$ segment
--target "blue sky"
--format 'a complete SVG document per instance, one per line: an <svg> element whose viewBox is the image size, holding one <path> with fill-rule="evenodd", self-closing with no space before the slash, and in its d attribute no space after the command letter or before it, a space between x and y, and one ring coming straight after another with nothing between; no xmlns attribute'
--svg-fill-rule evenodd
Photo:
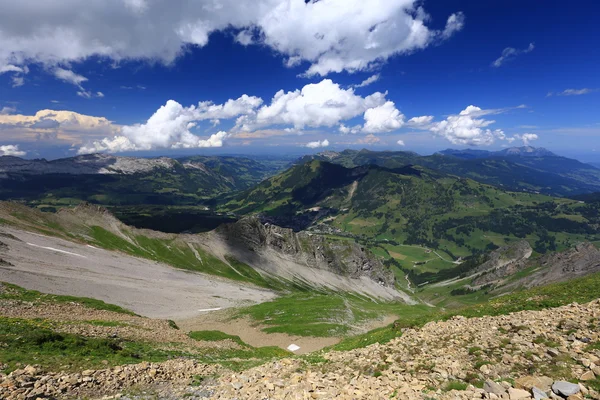
<svg viewBox="0 0 600 400"><path fill-rule="evenodd" d="M555 1L502 1L324 0L306 3L302 0L210 1L175 0L171 1L122 0L50 1L32 11L31 1L0 1L0 153L50 158L100 151L139 155L207 153L294 153L351 148L406 150L428 153L449 147L497 149L526 143L592 162L600 148L600 61L599 30L594 16L600 12L600 4L587 0L566 5Z"/></svg>

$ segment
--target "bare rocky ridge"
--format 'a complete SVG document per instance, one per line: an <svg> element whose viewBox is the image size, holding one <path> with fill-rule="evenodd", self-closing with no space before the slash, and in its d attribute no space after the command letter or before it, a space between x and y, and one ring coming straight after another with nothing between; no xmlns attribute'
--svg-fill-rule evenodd
<svg viewBox="0 0 600 400"><path fill-rule="evenodd" d="M574 247L563 252L546 254L534 263L539 264L540 269L529 276L523 278L516 282L518 285L527 287L542 286L550 283L561 282L587 275L600 271L600 251L591 243L580 243Z"/></svg>
<svg viewBox="0 0 600 400"><path fill-rule="evenodd" d="M472 275L477 276L473 282L473 286L481 286L497 282L523 269L534 251L527 241L523 240L518 242L502 247L491 252L488 256L488 260L473 271Z"/></svg>
<svg viewBox="0 0 600 400"><path fill-rule="evenodd" d="M504 290L521 287L528 288L561 282L587 275L600 271L600 251L591 243L581 243L566 251L547 254L538 259L530 259L532 252L530 245L525 240L505 246L490 253L488 261L475 269L469 277L473 278L472 286L479 287L486 285L493 285ZM529 275L516 279L511 279L515 274L528 268L533 269Z"/></svg>
<svg viewBox="0 0 600 400"><path fill-rule="evenodd" d="M7 156L0 157L0 178L5 177L7 173L16 174L41 175L46 174L70 174L74 175L91 174L125 174L125 175L150 172L156 169L172 169L179 163L175 160L165 157L156 158L120 157L104 154L92 154L87 155L48 161L44 159L26 160L17 157ZM181 165L185 168L190 168L199 169L208 172L203 164L194 162Z"/></svg>
<svg viewBox="0 0 600 400"><path fill-rule="evenodd" d="M432 322L419 329L406 329L401 336L385 344L377 344L345 352L334 351L320 354L324 362L313 364L298 358L281 359L238 373L221 370L189 360L177 360L156 364L142 364L71 374L41 371L34 366L27 366L8 375L0 375L0 397L8 400L36 398L79 398L91 394L90 398L167 399L189 398L194 399L390 399L518 399L547 398L577 400L585 398L600 399L600 394L586 383L600 376L600 350L589 345L600 342L600 300L582 305L576 304L540 311L524 311L504 316L475 318L455 317L448 321ZM195 374L205 376L219 372L220 376L196 386L189 386ZM483 382L482 389L468 384L458 391L450 383L456 382ZM135 387L144 389L146 395L128 394ZM580 384L569 383L572 379L580 380Z"/></svg>
<svg viewBox="0 0 600 400"><path fill-rule="evenodd" d="M324 237L306 232L295 233L292 229L283 228L269 223L264 223L257 217L247 217L235 223L223 225L215 232L227 242L258 254L265 254L271 252L277 252L283 257L304 264L309 267L329 271L344 276L355 278L365 276L385 286L394 286L394 276L393 272L385 268L380 260L353 241L328 240Z"/></svg>

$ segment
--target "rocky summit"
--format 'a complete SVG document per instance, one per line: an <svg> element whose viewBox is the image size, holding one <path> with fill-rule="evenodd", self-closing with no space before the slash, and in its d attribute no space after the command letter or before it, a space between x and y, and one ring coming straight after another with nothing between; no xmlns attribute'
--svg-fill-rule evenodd
<svg viewBox="0 0 600 400"><path fill-rule="evenodd" d="M144 363L71 374L41 371L35 366L29 365L0 377L0 398L9 400L18 399L55 398L192 399L484 399L600 399L598 380L600 376L600 299L587 304L576 304L539 311L524 311L502 316L471 318L457 316L445 321L430 322L420 328L404 328L402 335L384 344L376 343L369 346L348 351L325 351L305 357L282 358L240 373L183 359L157 363Z"/></svg>

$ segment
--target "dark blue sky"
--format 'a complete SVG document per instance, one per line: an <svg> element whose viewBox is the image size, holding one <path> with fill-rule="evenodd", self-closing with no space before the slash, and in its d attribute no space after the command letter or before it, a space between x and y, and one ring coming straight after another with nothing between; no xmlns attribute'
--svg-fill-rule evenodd
<svg viewBox="0 0 600 400"><path fill-rule="evenodd" d="M592 1L561 2L532 0L518 1L430 0L419 3L429 15L424 22L430 31L443 32L449 16L462 11L465 23L445 39L430 39L427 44L403 54L385 55L361 70L301 76L318 61L309 58L310 48L300 50L303 61L290 68L283 63L295 53L272 39L261 40L261 28L254 29L254 43L245 46L235 41L241 28L211 30L206 46L183 44L182 54L170 62L125 51L99 55L88 49L82 56L36 56L16 63L15 51L7 55L0 52L0 64L29 69L24 72L10 71L0 74L0 130L0 145L17 145L30 156L71 154L91 141L130 134L139 153L176 153L182 128L145 123L169 99L186 108L208 100L218 105L246 94L263 100L261 106L252 107L251 121L241 135L236 119L247 112L219 118L218 126L208 117L186 117L193 125L188 132L203 140L220 131L227 132L220 142L192 146L187 152L245 152L317 151L303 146L313 141L318 150L360 147L412 150L425 153L449 147L479 147L492 149L527 143L591 161L600 149L600 30L597 23L600 3ZM328 78L339 90L323 103L340 108L348 107L344 92L375 74L380 78L367 86L354 88L353 96L363 99L376 92L386 93L385 99L335 118L319 105L302 117L290 114L314 106L309 97L302 103L286 103L289 113L273 115L264 120L255 118L279 90L289 93L315 83L317 93L326 93L321 81ZM104 117L114 125L99 132L84 123L68 125L68 118L42 117L58 120L61 125L40 129L33 126L36 112L44 109L69 111L85 116ZM381 107L390 100L400 116L383 107L367 129L366 109ZM172 141L137 139L157 132L175 137ZM146 124L142 130L121 131L122 125ZM278 32L304 45L297 37L306 32ZM410 123L411 117L432 116L428 123ZM390 43L403 40L402 32L390 32ZM114 40L92 30L84 33L108 41ZM327 123L317 124L319 109L327 115ZM19 12L0 3L0 14ZM356 22L350 19L336 22L342 29ZM40 24L53 22L42 13L36 17ZM354 133L340 133L340 126L356 128ZM470 104L481 109L462 113ZM151 8L142 17L152 22ZM494 65L504 52L507 57ZM58 69L74 74L60 75ZM170 28L158 25L155 30Z"/></svg>

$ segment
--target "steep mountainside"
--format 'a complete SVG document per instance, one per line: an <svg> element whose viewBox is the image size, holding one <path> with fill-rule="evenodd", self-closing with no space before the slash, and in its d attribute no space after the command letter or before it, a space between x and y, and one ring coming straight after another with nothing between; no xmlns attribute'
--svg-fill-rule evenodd
<svg viewBox="0 0 600 400"><path fill-rule="evenodd" d="M179 160L164 157L153 159L129 157L118 157L101 154L94 154L50 161L42 160L25 160L15 157L0 157L0 200L23 200L33 204L52 205L67 205L82 201L111 205L146 204L173 204L196 205L200 201L236 190L250 187L276 171L278 167L271 165L264 165L256 161L241 157L190 157Z"/></svg>
<svg viewBox="0 0 600 400"><path fill-rule="evenodd" d="M520 289L547 285L571 280L600 272L600 250L590 242L580 243L561 252L550 252L542 256L532 257L533 250L526 241L520 241L500 248L491 252L484 257L483 263L468 270L463 273L461 279L456 281L469 290L485 289L494 293L500 293ZM438 284L439 287L453 283L452 280Z"/></svg>
<svg viewBox="0 0 600 400"><path fill-rule="evenodd" d="M14 203L0 203L0 224L17 229L23 229L76 242L121 252L171 265L175 267L204 273L275 290L289 290L297 287L359 293L370 297L390 299L404 297L408 301L408 297L394 289L394 276L381 262L366 250L352 241L337 241L305 234L296 234L291 231L272 226L265 226L256 219L248 219L229 225L222 226L218 231L195 235L178 235L138 229L126 226L101 207L83 204L71 209L61 209L57 214L45 213Z"/></svg>
<svg viewBox="0 0 600 400"><path fill-rule="evenodd" d="M240 254L244 248L261 257L266 256L270 253L278 254L280 258L306 265L311 268L329 271L336 274L356 278L365 276L384 286L394 286L394 276L392 272L384 267L379 259L353 241L329 240L322 236L304 232L295 233L290 229L283 228L267 223L262 223L258 218L249 217L232 224L222 225L214 232L233 248L241 249L234 253ZM248 258L247 254L244 258Z"/></svg>
<svg viewBox="0 0 600 400"><path fill-rule="evenodd" d="M438 257L451 262L460 256L468 256L475 252L497 247L518 239L526 238L538 252L567 248L574 242L598 237L599 217L597 207L571 200L553 198L537 194L508 192L470 180L442 174L422 167L410 166L393 169L372 165L347 168L327 162L315 160L296 166L233 198L223 209L241 214L258 213L275 224L299 230L306 229L344 236L353 236L372 244L374 239L386 253L405 267L413 267L402 263L408 250L400 245L420 245L446 251Z"/></svg>
<svg viewBox="0 0 600 400"><path fill-rule="evenodd" d="M529 147L506 149L496 153L479 150L448 150L429 156L423 156L410 152L378 152L366 150L357 151L347 150L340 153L323 155L306 156L299 161L304 162L314 159L328 161L349 167L371 164L392 168L398 168L409 164L418 165L437 170L515 191L537 192L555 196L571 196L582 193L588 193L600 190L600 169L573 159L557 156L547 150Z"/></svg>

